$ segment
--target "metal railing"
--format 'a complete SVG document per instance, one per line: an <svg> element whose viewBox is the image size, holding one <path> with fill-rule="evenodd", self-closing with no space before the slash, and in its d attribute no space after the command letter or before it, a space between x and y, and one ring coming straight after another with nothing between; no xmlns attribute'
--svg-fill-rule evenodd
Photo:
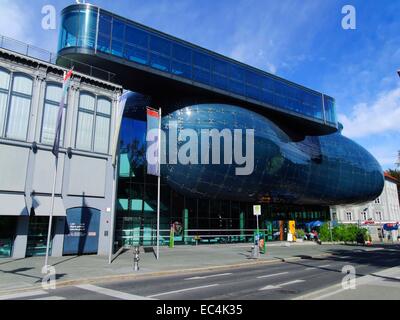
<svg viewBox="0 0 400 320"><path fill-rule="evenodd" d="M116 74L106 70L68 58L61 56L57 54L35 46L1 35L0 36L0 48L4 49L20 54L45 62L63 67L68 68L74 67L74 70L84 74L110 82L116 82Z"/></svg>

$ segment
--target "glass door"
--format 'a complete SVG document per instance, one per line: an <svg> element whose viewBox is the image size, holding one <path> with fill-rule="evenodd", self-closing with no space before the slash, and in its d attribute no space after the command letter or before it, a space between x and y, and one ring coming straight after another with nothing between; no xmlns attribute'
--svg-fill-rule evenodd
<svg viewBox="0 0 400 320"><path fill-rule="evenodd" d="M0 218L0 257L11 257L12 253L13 242L14 240L16 228L17 218L15 217L11 217L3 216L1 217Z"/></svg>
<svg viewBox="0 0 400 320"><path fill-rule="evenodd" d="M28 232L27 248L26 252L26 256L41 256L45 255L46 251L47 240L49 217L30 217ZM52 241L50 242L49 255L51 254ZM52 233L51 240L52 240L53 232Z"/></svg>

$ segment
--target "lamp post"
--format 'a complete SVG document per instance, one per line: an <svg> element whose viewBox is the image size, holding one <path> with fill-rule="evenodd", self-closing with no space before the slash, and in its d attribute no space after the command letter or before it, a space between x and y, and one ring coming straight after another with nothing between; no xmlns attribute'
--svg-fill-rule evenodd
<svg viewBox="0 0 400 320"><path fill-rule="evenodd" d="M400 69L398 70L397 71L397 72L400 78Z"/></svg>

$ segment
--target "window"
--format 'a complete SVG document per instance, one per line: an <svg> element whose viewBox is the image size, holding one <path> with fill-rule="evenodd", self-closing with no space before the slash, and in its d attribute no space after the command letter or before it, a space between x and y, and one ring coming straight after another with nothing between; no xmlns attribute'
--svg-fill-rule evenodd
<svg viewBox="0 0 400 320"><path fill-rule="evenodd" d="M108 153L109 145L110 117L111 119L111 102L104 98L99 98L97 102L96 125L95 129L94 146L94 151L102 153Z"/></svg>
<svg viewBox="0 0 400 320"><path fill-rule="evenodd" d="M13 77L11 94L9 106L7 123L6 132L6 136L10 138L21 140L26 140L28 128L31 99L33 84L32 79L20 74L17 74ZM5 98L3 95L2 99L3 103Z"/></svg>
<svg viewBox="0 0 400 320"><path fill-rule="evenodd" d="M351 221L352 219L352 212L346 212L346 219L347 221Z"/></svg>
<svg viewBox="0 0 400 320"><path fill-rule="evenodd" d="M62 92L63 90L61 86L56 84L48 84L46 88L46 92L44 104L43 116L42 123L41 142L45 144L53 144L55 136L56 127L58 111L59 106L62 96ZM65 96L63 115L62 121L60 141L60 145L63 145L64 129L65 125L66 107L67 100Z"/></svg>
<svg viewBox="0 0 400 320"><path fill-rule="evenodd" d="M89 93L81 93L80 98L78 116L78 121L76 139L76 148L80 149L102 153L107 153L109 148L109 137L111 113L111 102L107 99L101 97L97 98Z"/></svg>
<svg viewBox="0 0 400 320"><path fill-rule="evenodd" d="M364 211L360 213L361 219L362 220L367 220L367 213Z"/></svg>
<svg viewBox="0 0 400 320"><path fill-rule="evenodd" d="M382 220L382 212L378 211L376 213L376 220Z"/></svg>
<svg viewBox="0 0 400 320"><path fill-rule="evenodd" d="M0 69L0 135L2 135L4 129L6 116L7 107L8 93L9 89L10 75L7 71Z"/></svg>
<svg viewBox="0 0 400 320"><path fill-rule="evenodd" d="M376 204L380 204L380 198L379 197L373 202Z"/></svg>

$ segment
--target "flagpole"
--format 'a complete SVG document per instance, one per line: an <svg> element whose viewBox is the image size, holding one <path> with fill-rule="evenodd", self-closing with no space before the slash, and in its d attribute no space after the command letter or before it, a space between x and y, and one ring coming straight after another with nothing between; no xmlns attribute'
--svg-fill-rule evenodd
<svg viewBox="0 0 400 320"><path fill-rule="evenodd" d="M65 98L66 98L72 75L73 67L67 72L64 72L63 81L63 86L61 100L58 109L56 126L55 131L55 135L54 142L52 150L52 154L55 156L54 169L53 181L51 203L51 208L49 218L48 231L46 248L45 263L44 269L47 273L48 265L48 260L51 236L53 215L54 214L55 194L57 176L59 148L61 131L63 111Z"/></svg>
<svg viewBox="0 0 400 320"><path fill-rule="evenodd" d="M47 240L46 250L45 261L45 267L47 271L48 263L48 259L50 242L52 226L53 215L54 211L55 193L56 183L57 173L58 161L58 157L55 157L55 164L53 176L52 199L51 197L51 209L49 219L48 231Z"/></svg>
<svg viewBox="0 0 400 320"><path fill-rule="evenodd" d="M157 203L157 246L156 255L157 261L159 258L159 253L160 223L160 178L161 174L160 169L161 165L161 153L162 149L161 132L161 127L162 111L160 107L159 110L159 116L158 145L158 182Z"/></svg>

